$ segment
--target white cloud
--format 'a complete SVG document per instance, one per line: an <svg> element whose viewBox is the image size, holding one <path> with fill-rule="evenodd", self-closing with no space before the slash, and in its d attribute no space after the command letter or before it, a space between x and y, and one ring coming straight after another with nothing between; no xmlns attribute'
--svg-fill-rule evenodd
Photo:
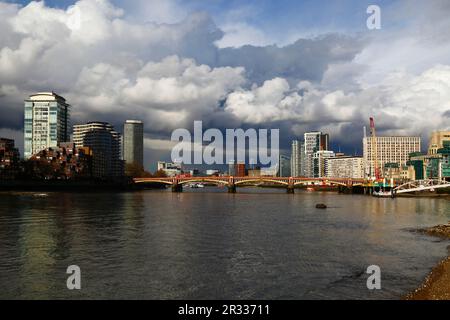
<svg viewBox="0 0 450 320"><path fill-rule="evenodd" d="M72 92L69 96L75 105L82 106L74 114L80 117L92 111L100 113L127 113L131 112L145 121L153 131L173 129L182 126L189 126L196 116L206 117L210 114L218 111L217 101L225 98L228 93L240 87L245 81L242 68L214 68L204 65L197 65L193 59L181 59L177 56L170 56L159 62L150 62L134 72L125 72L124 68L102 63L96 65L91 68L84 68Z"/></svg>
<svg viewBox="0 0 450 320"><path fill-rule="evenodd" d="M219 40L215 42L219 48L232 47L241 47L245 45L265 46L266 45L273 44L273 41L261 30L255 27L243 22L235 22L233 23L228 23L221 26L221 28L225 33L223 37Z"/></svg>
<svg viewBox="0 0 450 320"><path fill-rule="evenodd" d="M247 83L257 82L273 78L280 74L297 79L321 78L329 63L351 59L359 49L336 50L354 41L345 37L331 36L313 40L304 40L284 48L247 46L241 49L225 50L218 49L214 43L224 35L206 13L193 13L180 23L144 23L131 19L124 10L116 7L106 0L80 0L65 10L49 8L42 2L32 2L24 7L1 3L0 14L4 19L5 32L0 38L0 80L4 88L16 88L15 92L7 89L0 100L9 110L15 108L20 116L23 98L36 91L53 90L66 97L73 106L73 122L104 119L118 124L132 113L149 122L148 132L166 131L196 118L219 123L224 126L236 120L233 113L226 114L220 106L230 92L238 90ZM10 117L0 120L0 126L19 127L22 123ZM286 99L280 103L289 106L292 102ZM297 55L304 55L300 61ZM320 51L320 59L315 58Z"/></svg>
<svg viewBox="0 0 450 320"><path fill-rule="evenodd" d="M414 1L416 7L405 11L405 2L396 12L395 18L383 17L384 21L396 19L409 22L404 28L383 29L373 37L332 34L298 40L286 46L271 45L267 35L247 22L248 14L254 14L253 8L234 12L223 20L219 29L208 13L191 13L176 0L132 3L119 0L81 0L65 10L50 8L42 2L31 2L24 7L0 1L0 128L20 130L23 124L23 99L33 92L53 90L66 97L73 106L72 121L102 120L120 124L127 118L140 118L145 121L147 134L159 139L178 127L188 127L197 119L218 128L244 126L278 126L284 128L287 140L303 131L320 129L332 133L332 138L347 142L360 137L351 133L360 128L370 115L376 115L380 133L422 133L448 127L448 117L441 116L450 110L449 97L450 40L444 31L450 25L445 13L449 6L445 1L425 2Z"/></svg>
<svg viewBox="0 0 450 320"><path fill-rule="evenodd" d="M286 120L290 118L298 118L302 99L297 92L291 92L289 84L285 79L279 78L265 81L263 85L259 87L255 87L247 91L243 90L234 92L228 96L225 106L225 111L232 113L238 118L247 123L262 123L272 121Z"/></svg>
<svg viewBox="0 0 450 320"><path fill-rule="evenodd" d="M135 0L131 1L127 0L113 0L114 3L127 10L126 14L130 20L138 21L144 23L150 22L157 23L177 23L184 19L187 15L186 8L176 0Z"/></svg>
<svg viewBox="0 0 450 320"><path fill-rule="evenodd" d="M285 79L277 78L265 82L262 86L231 93L228 97L225 110L232 113L244 123L259 124L277 121L292 121L297 124L292 127L294 133L299 134L311 127L333 133L334 139L352 139L346 135L346 124L354 127L356 123L361 127L372 114L378 121L380 134L420 134L427 135L431 128L449 129L449 122L443 115L445 111L450 110L450 66L438 65L416 76L408 73L393 73L386 76L380 84L346 93L342 90L328 90L307 82L301 82L297 87L291 88Z"/></svg>

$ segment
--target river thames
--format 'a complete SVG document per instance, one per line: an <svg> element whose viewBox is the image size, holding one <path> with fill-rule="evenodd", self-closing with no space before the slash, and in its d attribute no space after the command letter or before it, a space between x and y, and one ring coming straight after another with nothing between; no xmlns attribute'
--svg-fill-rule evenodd
<svg viewBox="0 0 450 320"><path fill-rule="evenodd" d="M120 193L48 193L44 196L31 193L0 193L0 298L5 299L241 299L398 299L418 287L433 267L448 254L449 242L414 232L416 228L447 223L450 219L450 198L407 198L385 199L359 195L346 195L329 192L311 192L299 191L293 195L286 194L286 190L247 188L238 190L237 194L229 194L222 188L187 189L182 193L173 193L167 190ZM381 269L381 290L368 291L366 268L377 264ZM66 269L70 264L81 267L81 290L68 290ZM315 209L316 203L326 203L328 210Z"/></svg>

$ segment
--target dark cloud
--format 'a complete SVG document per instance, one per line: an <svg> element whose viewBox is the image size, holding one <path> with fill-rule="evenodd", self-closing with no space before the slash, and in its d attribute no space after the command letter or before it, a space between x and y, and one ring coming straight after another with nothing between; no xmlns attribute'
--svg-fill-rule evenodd
<svg viewBox="0 0 450 320"><path fill-rule="evenodd" d="M330 133L333 144L353 154L355 145L361 146L362 127L371 115L375 116L380 134L422 134L437 128L446 127L450 116L450 77L448 35L439 38L436 33L448 26L443 10L449 6L442 1L427 5L426 16L432 18L433 24L424 25L422 18L415 28L391 33L385 30L372 38L333 34L298 40L286 46L259 46L247 45L237 48L219 48L214 44L225 35L207 13L195 13L176 23L151 23L134 20L106 1L81 0L69 10L50 9L42 2L32 2L23 8L0 1L0 129L9 128L16 132L23 129L23 101L29 94L39 91L55 91L64 96L73 107L72 123L94 120L110 121L120 130L125 119L136 118L144 120L147 138L161 141L169 138L173 129L180 127L191 128L194 120L203 120L205 128L279 128L281 133L281 147L288 152L291 138L302 136L305 131L320 130ZM81 14L80 25L67 24L78 9ZM404 12L398 9L398 17L415 17L416 9ZM443 117L423 117L424 108L434 116L442 113ZM411 71L408 66L421 67ZM426 56L432 47L433 55Z"/></svg>
<svg viewBox="0 0 450 320"><path fill-rule="evenodd" d="M219 49L214 43L224 35L207 13L192 13L181 22L172 24L138 23L129 20L122 20L122 11L106 3L81 0L76 5L82 19L80 26L73 29L65 22L72 16L69 11L51 10L42 3L32 3L21 9L15 5L1 5L0 14L6 18L0 22L5 27L0 38L0 47L4 52L0 59L0 105L8 114L0 118L0 127L19 129L22 125L23 100L30 94L39 91L54 91L66 97L73 106L73 119L75 123L95 119L101 119L119 124L129 117L140 117L149 122L146 131L151 134L170 133L174 126L185 125L191 120L202 119L208 124L237 125L240 121L235 116L224 113L219 103L226 100L226 94L275 77L282 77L293 83L299 80L320 81L329 66L341 62L350 62L363 44L357 39L335 34L331 34L311 39L301 39L286 47L269 46L261 47L253 46ZM186 121L173 121L175 117L169 112L177 110ZM174 68L197 73L190 76L177 71L167 72ZM155 97L166 88L173 93ZM192 93L191 98L182 97L183 91ZM179 58L166 60L171 55ZM244 68L241 77L238 68ZM193 67L183 67L187 62ZM157 71L152 63L160 66ZM172 78L170 86L167 77ZM174 97L180 97L174 104ZM212 69L205 72L207 66Z"/></svg>
<svg viewBox="0 0 450 320"><path fill-rule="evenodd" d="M328 68L332 64L352 61L356 55L363 49L364 41L358 38L336 34L330 34L310 39L299 39L294 43L283 47L279 47L275 45L259 47L249 45L238 48L226 48L219 50L217 65L222 66L242 66L246 68L248 77L253 81L260 84L266 80L278 77L282 77L287 79L291 82L306 80L320 82L325 72Z"/></svg>

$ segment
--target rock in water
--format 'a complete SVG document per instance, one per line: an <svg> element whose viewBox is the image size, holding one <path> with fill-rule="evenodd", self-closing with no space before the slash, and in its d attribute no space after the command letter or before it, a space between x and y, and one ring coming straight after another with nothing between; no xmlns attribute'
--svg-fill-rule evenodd
<svg viewBox="0 0 450 320"><path fill-rule="evenodd" d="M324 204L317 204L316 207L318 209L325 209L328 207Z"/></svg>

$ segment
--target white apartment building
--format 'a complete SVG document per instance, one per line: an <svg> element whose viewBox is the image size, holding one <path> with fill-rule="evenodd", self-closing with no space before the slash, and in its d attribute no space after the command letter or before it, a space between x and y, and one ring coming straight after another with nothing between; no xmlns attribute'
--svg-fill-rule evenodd
<svg viewBox="0 0 450 320"><path fill-rule="evenodd" d="M384 168L387 163L396 163L403 167L409 159L409 154L415 152L421 152L421 138L417 136L381 136L375 138L375 145L372 137L363 137L363 149L364 167L365 177L375 177L375 159L374 155L376 151L376 155L377 166L380 168L380 172L383 172Z"/></svg>
<svg viewBox="0 0 450 320"><path fill-rule="evenodd" d="M25 159L29 159L33 155L45 149L58 147L60 143L69 141L69 134L68 130L70 119L70 106L64 98L52 92L42 92L32 95L24 102L24 153Z"/></svg>
<svg viewBox="0 0 450 320"><path fill-rule="evenodd" d="M317 178L321 178L326 177L327 168L327 164L326 160L330 158L334 158L336 154L332 151L323 150L319 151L318 151L313 154L313 173L312 177Z"/></svg>
<svg viewBox="0 0 450 320"><path fill-rule="evenodd" d="M364 178L364 162L363 157L347 156L331 158L326 159L326 169L327 167L326 177L331 178L351 178L360 179Z"/></svg>

